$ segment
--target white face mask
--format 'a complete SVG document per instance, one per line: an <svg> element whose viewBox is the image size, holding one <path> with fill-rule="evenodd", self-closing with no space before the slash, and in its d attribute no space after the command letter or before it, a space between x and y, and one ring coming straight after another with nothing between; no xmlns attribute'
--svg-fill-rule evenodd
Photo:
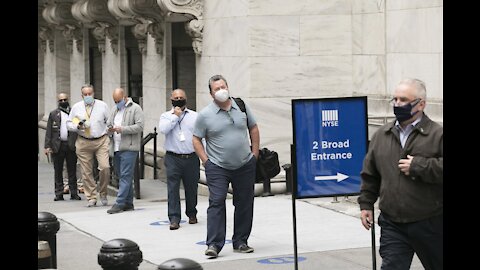
<svg viewBox="0 0 480 270"><path fill-rule="evenodd" d="M215 94L215 99L220 102L224 102L228 100L229 96L229 94L227 90L225 89L222 89L218 90Z"/></svg>

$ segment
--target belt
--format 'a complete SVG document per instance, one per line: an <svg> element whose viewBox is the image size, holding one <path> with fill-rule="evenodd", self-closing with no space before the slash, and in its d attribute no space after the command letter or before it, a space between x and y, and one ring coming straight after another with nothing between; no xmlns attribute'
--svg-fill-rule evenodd
<svg viewBox="0 0 480 270"><path fill-rule="evenodd" d="M105 136L105 134L99 137L96 137L88 138L80 135L78 136L84 138L82 139L91 140L96 140L101 138Z"/></svg>
<svg viewBox="0 0 480 270"><path fill-rule="evenodd" d="M187 154L180 154L169 151L166 151L166 154L175 156L180 158L184 158L187 159L197 154L194 152Z"/></svg>

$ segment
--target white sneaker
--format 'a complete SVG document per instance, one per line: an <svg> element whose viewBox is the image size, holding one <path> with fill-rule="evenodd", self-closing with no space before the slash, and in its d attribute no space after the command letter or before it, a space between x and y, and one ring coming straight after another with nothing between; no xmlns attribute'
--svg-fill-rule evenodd
<svg viewBox="0 0 480 270"><path fill-rule="evenodd" d="M108 201L106 196L104 197L100 197L100 200L103 206L107 206L108 205Z"/></svg>
<svg viewBox="0 0 480 270"><path fill-rule="evenodd" d="M96 205L96 200L92 200L94 199L90 200L89 199L87 206L88 207L95 207Z"/></svg>

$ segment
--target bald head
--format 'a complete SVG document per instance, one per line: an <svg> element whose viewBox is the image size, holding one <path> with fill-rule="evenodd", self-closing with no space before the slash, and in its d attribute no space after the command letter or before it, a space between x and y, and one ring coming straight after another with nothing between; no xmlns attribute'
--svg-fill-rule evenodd
<svg viewBox="0 0 480 270"><path fill-rule="evenodd" d="M57 101L66 100L68 100L68 94L61 92L63 93L59 93L57 96Z"/></svg>
<svg viewBox="0 0 480 270"><path fill-rule="evenodd" d="M114 88L113 95L113 99L115 103L119 103L118 102L126 97L125 90L122 88L116 88L115 90Z"/></svg>
<svg viewBox="0 0 480 270"><path fill-rule="evenodd" d="M183 111L186 107L186 102L187 100L186 93L183 89L177 88L179 89L174 89L171 94L171 99L173 107L180 107Z"/></svg>
<svg viewBox="0 0 480 270"><path fill-rule="evenodd" d="M181 98L186 99L186 93L183 89L177 88L172 91L172 100L175 99L177 99L177 97L183 97Z"/></svg>

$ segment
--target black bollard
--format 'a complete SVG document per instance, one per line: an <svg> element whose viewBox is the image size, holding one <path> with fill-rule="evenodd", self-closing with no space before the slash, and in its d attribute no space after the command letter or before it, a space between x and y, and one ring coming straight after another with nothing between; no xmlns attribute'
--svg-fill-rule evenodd
<svg viewBox="0 0 480 270"><path fill-rule="evenodd" d="M38 212L38 241L47 241L51 252L52 268L57 268L56 245L56 234L60 228L60 224L56 216L48 212Z"/></svg>
<svg viewBox="0 0 480 270"><path fill-rule="evenodd" d="M136 243L130 240L126 239L113 239L103 244L98 255L98 264L105 270L137 270L139 266L143 259L142 257L142 253Z"/></svg>
<svg viewBox="0 0 480 270"><path fill-rule="evenodd" d="M192 260L184 258L176 258L164 262L160 265L158 266L157 270L180 270L178 269L185 270L203 270L202 266L198 263Z"/></svg>
<svg viewBox="0 0 480 270"><path fill-rule="evenodd" d="M47 241L38 241L38 269L51 269L52 265L51 251L49 245Z"/></svg>

